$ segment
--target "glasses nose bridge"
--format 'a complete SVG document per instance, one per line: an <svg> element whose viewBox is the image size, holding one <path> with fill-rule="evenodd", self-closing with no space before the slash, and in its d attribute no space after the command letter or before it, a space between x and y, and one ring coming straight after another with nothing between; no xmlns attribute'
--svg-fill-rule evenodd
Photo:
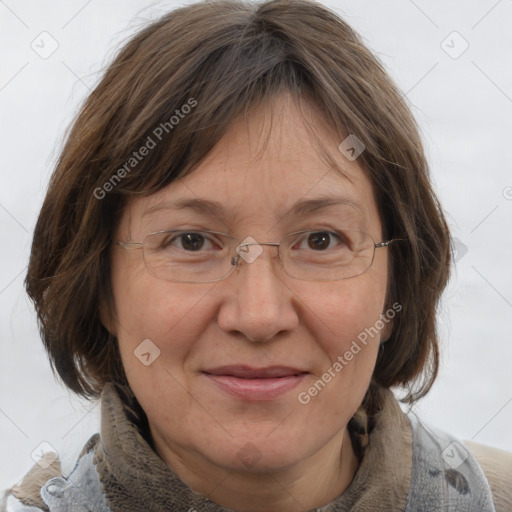
<svg viewBox="0 0 512 512"><path fill-rule="evenodd" d="M238 246L242 246L257 245L263 245L280 246L282 242L260 242L253 238L251 237L247 237L244 241L240 242L238 242ZM252 238L253 241L246 241L248 238Z"/></svg>
<svg viewBox="0 0 512 512"><path fill-rule="evenodd" d="M250 255L250 252L246 248L253 246L259 247L265 245L270 246L277 247L278 251L278 257L281 261L280 247L283 242L258 242L255 238L249 237L253 240L245 240L241 242L237 242L235 249L235 255L231 259L231 264L234 266L238 266L244 261L251 263L257 259L263 253L263 249L257 252L255 257ZM243 254L248 252L249 254Z"/></svg>
<svg viewBox="0 0 512 512"><path fill-rule="evenodd" d="M264 245L275 246L279 248L281 244L281 242L252 242L251 245Z"/></svg>
<svg viewBox="0 0 512 512"><path fill-rule="evenodd" d="M233 239L234 242L235 240L235 249L238 253L239 250L243 250L243 248L251 246L264 246L262 245L274 246L278 248L278 251L282 243L282 241L278 242L260 242L255 239L252 237L247 237L244 241L240 242Z"/></svg>

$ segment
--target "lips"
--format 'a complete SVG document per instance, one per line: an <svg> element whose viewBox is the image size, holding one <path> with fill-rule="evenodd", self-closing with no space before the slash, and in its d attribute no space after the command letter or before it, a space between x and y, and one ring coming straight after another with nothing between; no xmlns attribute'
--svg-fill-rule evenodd
<svg viewBox="0 0 512 512"><path fill-rule="evenodd" d="M274 400L284 395L298 385L308 373L300 369L291 367L279 366L274 366L262 368L254 368L242 365L237 366L226 366L209 369L202 373L211 381L213 381L220 390L230 395L246 401L257 401Z"/></svg>
<svg viewBox="0 0 512 512"><path fill-rule="evenodd" d="M220 376L229 376L248 379L260 379L279 378L302 374L307 372L296 368L281 366L274 366L262 368L254 368L247 366L239 365L241 366L226 366L205 370L204 373Z"/></svg>

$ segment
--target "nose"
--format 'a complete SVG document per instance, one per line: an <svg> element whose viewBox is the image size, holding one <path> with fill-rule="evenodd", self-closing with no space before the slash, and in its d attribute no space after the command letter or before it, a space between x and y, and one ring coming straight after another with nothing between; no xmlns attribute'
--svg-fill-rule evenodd
<svg viewBox="0 0 512 512"><path fill-rule="evenodd" d="M261 245L262 253L254 260L241 258L238 268L222 283L226 290L226 295L218 315L218 323L220 328L226 332L241 334L250 341L257 342L266 342L271 340L279 334L283 335L292 331L296 328L299 322L294 294L286 282L281 271L276 247Z"/></svg>

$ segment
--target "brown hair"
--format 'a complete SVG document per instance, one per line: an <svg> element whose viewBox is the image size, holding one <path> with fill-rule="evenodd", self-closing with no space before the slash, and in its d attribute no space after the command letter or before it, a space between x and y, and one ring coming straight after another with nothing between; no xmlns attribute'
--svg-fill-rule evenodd
<svg viewBox="0 0 512 512"><path fill-rule="evenodd" d="M358 160L372 180L387 236L406 239L390 246L388 305L398 302L403 308L394 320L392 335L379 354L373 378L374 384L383 386L406 385L410 404L428 392L438 372L439 359L436 317L437 304L448 278L450 266L449 231L430 183L428 167L415 121L403 97L378 61L357 35L339 16L317 2L305 0L273 0L258 4L235 0L214 0L176 9L144 28L123 47L79 112L61 153L36 225L26 285L37 311L42 338L53 368L72 391L87 397L97 397L106 381L127 384L117 345L100 320L100 304L113 305L109 265L109 249L126 201L136 194L152 194L188 172L203 159L238 117L285 91L311 102L340 138L353 133L366 145ZM150 145L150 139L156 144L139 161L133 152Z"/></svg>

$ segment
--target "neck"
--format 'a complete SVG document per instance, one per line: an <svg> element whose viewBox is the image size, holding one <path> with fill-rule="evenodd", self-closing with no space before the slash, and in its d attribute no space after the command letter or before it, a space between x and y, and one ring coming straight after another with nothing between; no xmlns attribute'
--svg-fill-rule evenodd
<svg viewBox="0 0 512 512"><path fill-rule="evenodd" d="M312 456L284 469L263 472L239 471L219 466L195 453L179 447L169 445L154 432L153 439L157 452L189 488L224 507L243 512L294 512L308 510L323 506L334 500L346 490L353 478L358 466L358 460L354 453L348 430L346 427Z"/></svg>

